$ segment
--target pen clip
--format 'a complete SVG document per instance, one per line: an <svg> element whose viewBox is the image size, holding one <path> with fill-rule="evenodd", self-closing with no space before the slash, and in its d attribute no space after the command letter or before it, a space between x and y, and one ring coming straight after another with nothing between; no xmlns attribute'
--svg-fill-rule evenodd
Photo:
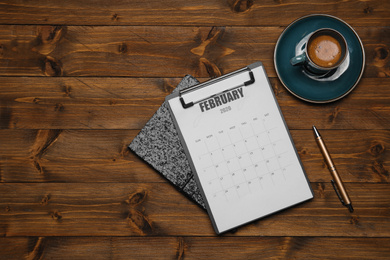
<svg viewBox="0 0 390 260"><path fill-rule="evenodd" d="M347 206L341 196L337 189L337 188L334 181L332 179L331 181L332 185L338 197L342 204L342 205Z"/></svg>

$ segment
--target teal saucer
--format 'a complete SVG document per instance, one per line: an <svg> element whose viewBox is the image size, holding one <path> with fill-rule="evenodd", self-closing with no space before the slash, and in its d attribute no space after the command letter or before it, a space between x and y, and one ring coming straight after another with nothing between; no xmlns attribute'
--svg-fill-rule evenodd
<svg viewBox="0 0 390 260"><path fill-rule="evenodd" d="M287 90L297 97L308 102L319 103L323 103L332 102L345 96L353 90L362 76L365 64L365 55L363 46L359 37L352 27L340 19L329 15L316 14L303 17L290 24L283 32L279 38L275 47L274 58L275 69L280 80ZM301 66L291 66L290 59L296 55L296 48L303 38L319 28L330 28L339 31L345 38L347 42L349 51L349 65L334 79L330 77L328 79L309 77L302 68Z"/></svg>

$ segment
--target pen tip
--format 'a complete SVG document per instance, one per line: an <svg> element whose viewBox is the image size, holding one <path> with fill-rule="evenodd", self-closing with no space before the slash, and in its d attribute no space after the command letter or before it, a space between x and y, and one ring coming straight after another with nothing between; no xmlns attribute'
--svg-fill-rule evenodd
<svg viewBox="0 0 390 260"><path fill-rule="evenodd" d="M313 125L313 130L315 134L316 137L320 137L320 135L316 127Z"/></svg>
<svg viewBox="0 0 390 260"><path fill-rule="evenodd" d="M350 212L352 213L354 210L352 206L352 204L348 204L347 206Z"/></svg>

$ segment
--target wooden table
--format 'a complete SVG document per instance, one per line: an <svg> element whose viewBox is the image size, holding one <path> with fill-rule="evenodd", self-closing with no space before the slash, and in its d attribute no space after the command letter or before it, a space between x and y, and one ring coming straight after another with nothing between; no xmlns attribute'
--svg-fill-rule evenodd
<svg viewBox="0 0 390 260"><path fill-rule="evenodd" d="M113 1L39 1L3 0L0 4L0 259L173 259L326 259L330 258L365 259L390 259L390 190L389 179L390 155L390 2L378 0L358 1L285 1L219 0ZM180 193L155 171L126 148L184 75L191 74L202 81L240 68L259 60L263 62L315 194L313 200L243 227L235 233L216 236L205 211ZM362 79L354 91L342 100L322 105L307 103L292 96L282 85L277 77L273 63L273 52L277 39L287 25L298 18L313 13L323 13L337 16L351 25L361 37L366 53L366 68ZM310 129L313 124L321 131L353 202L356 212L350 213L340 203L329 181L330 176Z"/></svg>

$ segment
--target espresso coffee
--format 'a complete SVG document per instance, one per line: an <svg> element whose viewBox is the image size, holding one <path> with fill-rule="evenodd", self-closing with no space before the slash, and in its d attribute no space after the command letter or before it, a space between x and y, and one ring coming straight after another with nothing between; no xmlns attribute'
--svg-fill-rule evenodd
<svg viewBox="0 0 390 260"><path fill-rule="evenodd" d="M308 49L308 54L311 60L316 64L321 67L330 68L338 64L338 63L342 57L342 49L340 44L338 40L329 35L319 35L309 41L307 51Z"/></svg>

